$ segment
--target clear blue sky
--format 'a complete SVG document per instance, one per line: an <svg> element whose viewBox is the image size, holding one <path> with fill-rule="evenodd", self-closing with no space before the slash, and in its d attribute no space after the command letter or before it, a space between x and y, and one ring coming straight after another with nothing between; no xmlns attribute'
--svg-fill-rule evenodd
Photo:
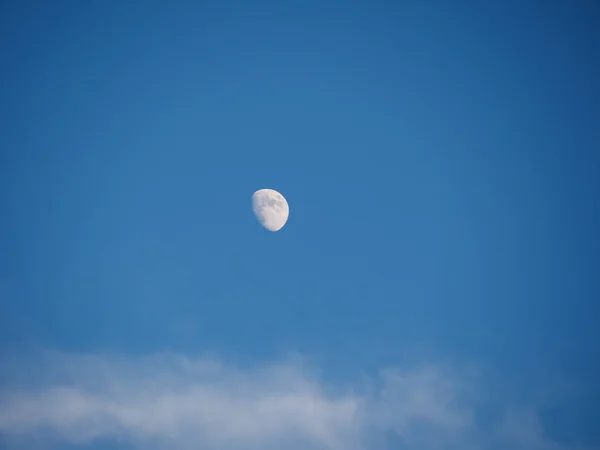
<svg viewBox="0 0 600 450"><path fill-rule="evenodd" d="M1 384L0 445L11 445L39 432L40 422L15 420L12 414L25 400L1 400L16 393L26 397L55 385L41 380L24 387L14 373L39 366L40 353L58 352L68 358L118 356L142 365L136 358L166 353L193 358L214 358L242 373L296 353L310 358L324 391L342 389L389 366L418 377L421 365L479 372L481 389L494 407L472 407L471 431L495 421L504 399L535 417L540 448L600 448L600 327L600 276L600 8L591 1L311 1L65 1L3 1L0 8L0 346ZM291 209L288 224L277 234L262 229L251 212L251 194L259 188L274 188L287 197ZM396 429L376 439L380 446L398 450L412 444ZM107 431L72 448L114 449L113 436ZM56 448L65 448L71 427L56 425ZM134 432L121 445L139 445ZM205 448L233 448L219 441ZM497 441L477 444L481 448L495 448ZM263 448L277 443L267 435ZM334 449L330 441L313 444Z"/></svg>

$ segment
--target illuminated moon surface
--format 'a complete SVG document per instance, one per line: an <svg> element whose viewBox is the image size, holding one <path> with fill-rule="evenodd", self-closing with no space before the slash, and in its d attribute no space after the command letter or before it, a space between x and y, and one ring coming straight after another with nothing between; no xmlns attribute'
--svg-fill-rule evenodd
<svg viewBox="0 0 600 450"><path fill-rule="evenodd" d="M275 232L281 229L287 222L289 215L289 208L286 200L283 195L276 191L271 189L260 189L253 194L252 199L253 210L256 217L263 227L270 231Z"/></svg>

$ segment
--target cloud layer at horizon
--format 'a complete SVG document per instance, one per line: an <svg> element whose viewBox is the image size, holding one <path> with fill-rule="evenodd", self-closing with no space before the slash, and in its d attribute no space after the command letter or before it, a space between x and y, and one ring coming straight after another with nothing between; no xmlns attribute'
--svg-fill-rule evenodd
<svg viewBox="0 0 600 450"><path fill-rule="evenodd" d="M98 439L119 443L127 448L186 449L212 449L217 450L295 448L333 450L350 450L399 448L406 449L492 449L501 448L544 450L568 448L546 438L535 411L509 404L486 404L484 384L478 377L434 365L425 365L409 368L389 368L344 387L328 381L300 357L248 368L241 368L211 359L165 354L142 357L52 354L38 361L35 373L29 373L27 381L14 379L0 390L0 434L8 444L43 442L47 445L70 443L84 446ZM492 408L494 420L481 421L481 411Z"/></svg>

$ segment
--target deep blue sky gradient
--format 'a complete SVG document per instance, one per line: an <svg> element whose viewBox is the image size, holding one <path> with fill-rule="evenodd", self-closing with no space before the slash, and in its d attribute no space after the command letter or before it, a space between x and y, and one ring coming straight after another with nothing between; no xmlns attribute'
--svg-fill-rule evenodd
<svg viewBox="0 0 600 450"><path fill-rule="evenodd" d="M44 348L86 352L109 351L143 354L167 348L187 353L213 351L250 362L292 350L316 356L337 379L404 361L431 359L474 363L493 373L505 388L530 396L541 379L565 378L580 389L544 417L558 440L599 444L600 358L599 300L600 234L600 14L593 1L522 1L486 2L463 0L398 2L315 2L4 1L0 7L0 61L0 347L4 353ZM261 229L251 213L250 195L261 187L275 188L287 197L291 211L288 225L276 235Z"/></svg>

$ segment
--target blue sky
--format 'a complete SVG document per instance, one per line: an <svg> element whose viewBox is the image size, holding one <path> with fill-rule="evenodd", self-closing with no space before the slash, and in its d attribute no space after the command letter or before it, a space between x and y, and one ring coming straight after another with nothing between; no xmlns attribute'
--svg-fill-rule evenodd
<svg viewBox="0 0 600 450"><path fill-rule="evenodd" d="M0 8L2 75L0 97L0 446L8 448L95 449L364 449L517 449L563 450L600 448L600 332L598 328L599 266L600 61L599 12L593 1L447 2L435 1L176 2L3 2ZM276 234L262 229L252 214L251 194L259 188L277 189L290 204L290 221Z"/></svg>

